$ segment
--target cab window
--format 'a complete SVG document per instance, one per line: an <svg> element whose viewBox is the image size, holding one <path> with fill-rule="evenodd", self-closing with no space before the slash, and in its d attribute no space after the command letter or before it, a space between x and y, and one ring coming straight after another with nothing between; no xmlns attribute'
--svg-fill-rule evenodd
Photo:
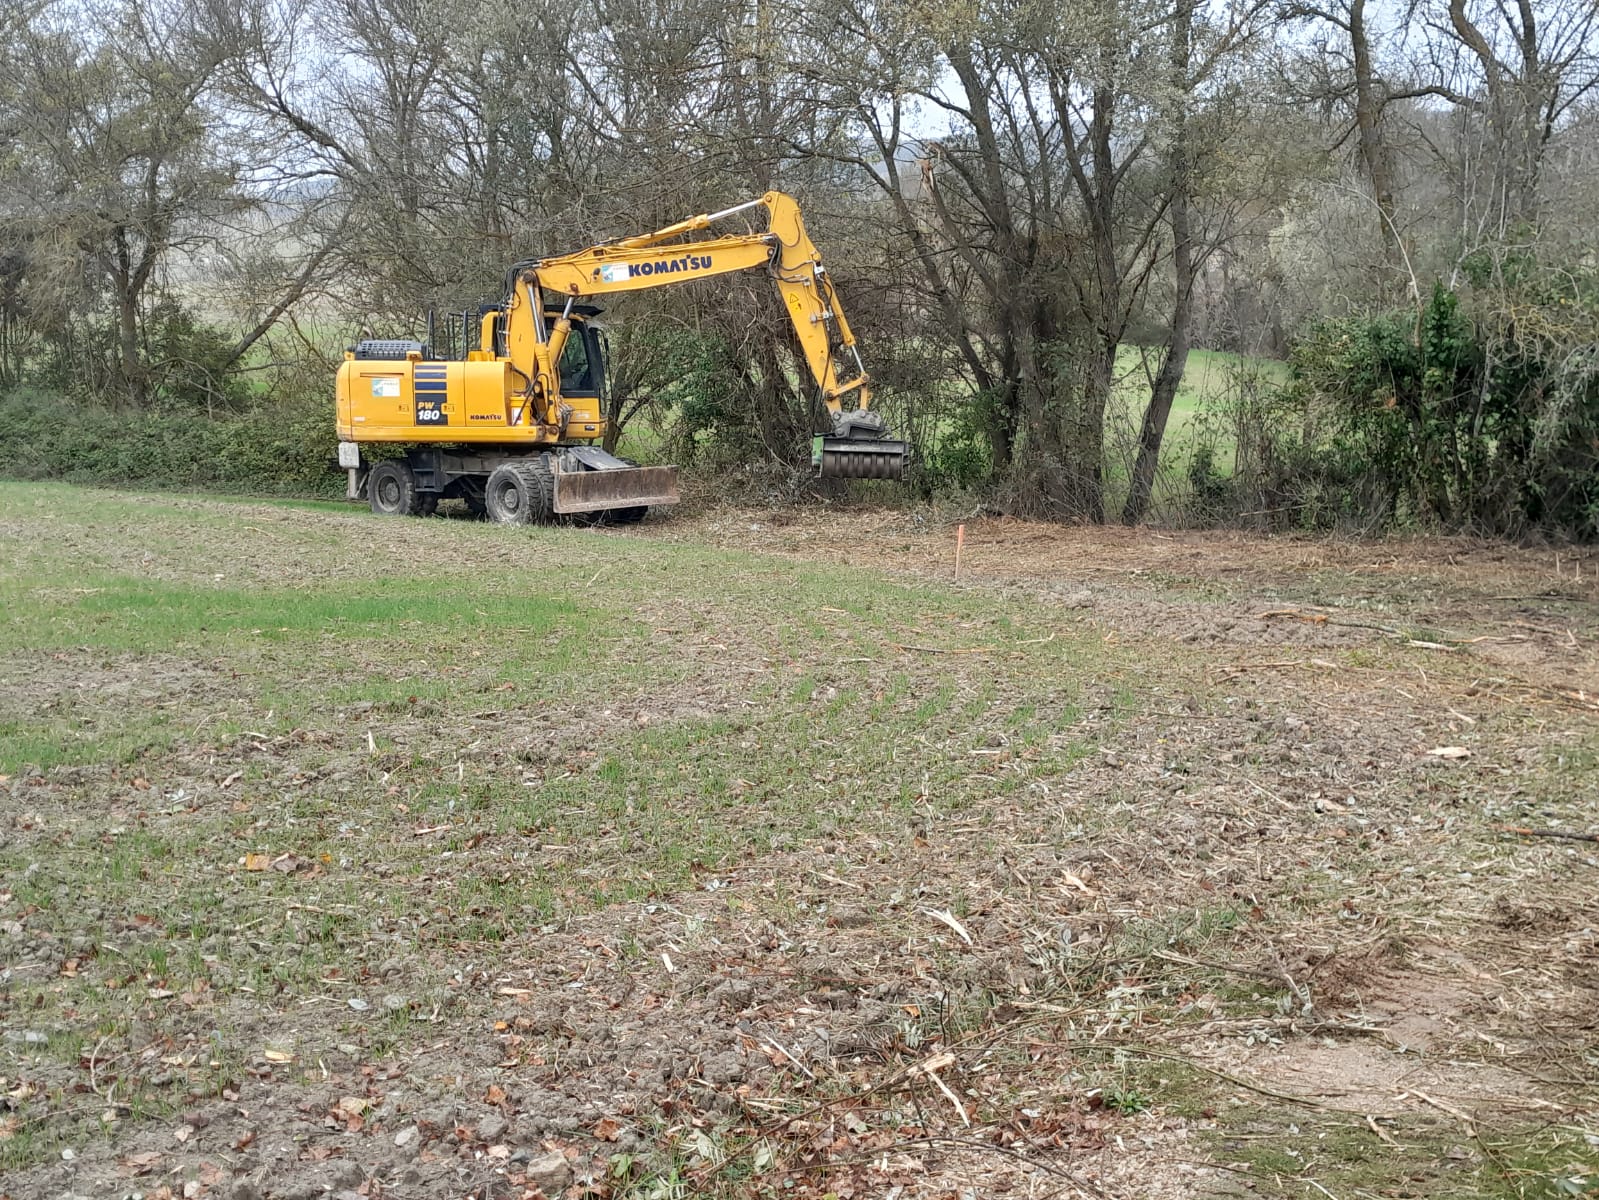
<svg viewBox="0 0 1599 1200"><path fill-rule="evenodd" d="M568 394L595 393L599 389L595 370L589 351L589 331L583 326L574 324L563 350L559 366L562 392Z"/></svg>

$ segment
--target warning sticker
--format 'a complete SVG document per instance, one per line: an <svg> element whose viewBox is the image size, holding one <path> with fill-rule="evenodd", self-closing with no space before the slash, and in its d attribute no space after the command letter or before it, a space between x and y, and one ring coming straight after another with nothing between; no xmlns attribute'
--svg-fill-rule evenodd
<svg viewBox="0 0 1599 1200"><path fill-rule="evenodd" d="M371 378L371 396L379 398L398 398L401 393L399 376L379 376Z"/></svg>

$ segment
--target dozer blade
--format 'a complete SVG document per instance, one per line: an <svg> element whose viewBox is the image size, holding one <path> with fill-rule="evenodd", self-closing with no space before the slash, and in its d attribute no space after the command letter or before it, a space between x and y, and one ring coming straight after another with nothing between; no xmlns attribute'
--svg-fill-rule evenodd
<svg viewBox="0 0 1599 1200"><path fill-rule="evenodd" d="M558 514L579 514L606 510L674 504L679 500L676 467L665 466L555 472L554 511Z"/></svg>
<svg viewBox="0 0 1599 1200"><path fill-rule="evenodd" d="M820 475L826 477L861 479L898 479L902 477L907 454L907 445L904 441L858 438L823 438L821 442Z"/></svg>

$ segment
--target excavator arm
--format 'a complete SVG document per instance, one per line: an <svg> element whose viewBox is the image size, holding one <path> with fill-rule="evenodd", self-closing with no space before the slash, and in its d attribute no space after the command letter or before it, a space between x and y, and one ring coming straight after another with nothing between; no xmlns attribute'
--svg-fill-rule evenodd
<svg viewBox="0 0 1599 1200"><path fill-rule="evenodd" d="M890 438L880 415L870 410L872 391L851 330L821 256L805 229L797 203L788 194L772 191L758 199L719 212L692 217L660 230L513 267L505 322L506 352L516 370L535 383L532 389L559 403L559 361L571 326L566 314L551 323L545 316L544 292L567 297L567 315L576 299L662 287L758 268L766 269L784 303L811 376L835 424L831 436L819 440L821 474L863 478L899 478L906 455L905 443ZM759 207L767 209L767 231L684 241L729 217ZM838 358L845 357L845 371L840 374Z"/></svg>

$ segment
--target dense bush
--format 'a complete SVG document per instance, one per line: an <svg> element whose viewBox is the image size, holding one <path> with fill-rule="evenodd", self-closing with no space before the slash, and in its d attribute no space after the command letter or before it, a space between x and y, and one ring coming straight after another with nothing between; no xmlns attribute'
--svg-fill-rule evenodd
<svg viewBox="0 0 1599 1200"><path fill-rule="evenodd" d="M260 402L241 412L215 416L193 411L126 412L68 401L36 392L22 390L0 398L0 470L11 476L102 484L131 484L167 488L209 488L268 494L337 494L343 479L331 467L336 451L330 402L317 397Z"/></svg>
<svg viewBox="0 0 1599 1200"><path fill-rule="evenodd" d="M1370 530L1414 526L1518 536L1534 531L1586 540L1599 536L1599 361L1592 335L1597 310L1587 292L1569 282L1559 293L1531 287L1462 297L1439 285L1420 309L1314 323L1292 346L1292 381L1249 416L1255 455L1241 468L1234 492L1281 523L1303 526L1353 525Z"/></svg>

